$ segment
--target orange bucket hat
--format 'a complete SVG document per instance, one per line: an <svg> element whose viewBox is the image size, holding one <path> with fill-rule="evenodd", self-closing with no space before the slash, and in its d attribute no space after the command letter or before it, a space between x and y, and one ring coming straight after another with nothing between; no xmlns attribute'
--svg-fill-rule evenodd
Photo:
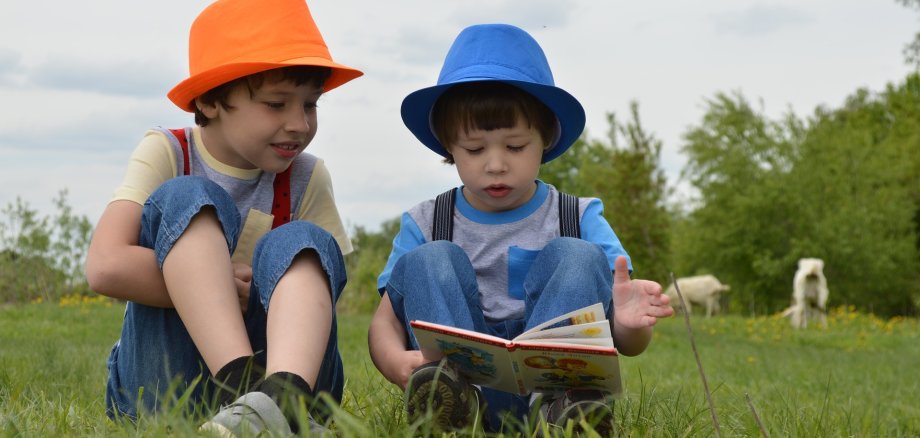
<svg viewBox="0 0 920 438"><path fill-rule="evenodd" d="M219 0L210 5L196 18L191 27L189 41L189 66L190 76L174 87L168 94L169 99L184 111L194 112L193 100L213 88L244 76L276 68L299 65L328 67L332 69L331 77L325 82L324 91L328 91L362 75L359 70L334 62L304 0Z"/></svg>

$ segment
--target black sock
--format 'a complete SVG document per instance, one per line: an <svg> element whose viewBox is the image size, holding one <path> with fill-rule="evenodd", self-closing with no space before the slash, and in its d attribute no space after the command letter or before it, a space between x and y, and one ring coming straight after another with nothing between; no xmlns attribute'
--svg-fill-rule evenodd
<svg viewBox="0 0 920 438"><path fill-rule="evenodd" d="M281 409L293 432L297 434L299 430L298 424L297 413L299 409L300 403L299 399L303 398L303 402L309 411L313 402L314 395L313 390L307 382L301 376L288 372L275 372L267 377L260 383L256 389L272 398Z"/></svg>
<svg viewBox="0 0 920 438"><path fill-rule="evenodd" d="M255 363L254 356L242 356L227 363L211 378L212 388L212 399L218 407L229 404L241 395L249 391L264 374L260 367Z"/></svg>

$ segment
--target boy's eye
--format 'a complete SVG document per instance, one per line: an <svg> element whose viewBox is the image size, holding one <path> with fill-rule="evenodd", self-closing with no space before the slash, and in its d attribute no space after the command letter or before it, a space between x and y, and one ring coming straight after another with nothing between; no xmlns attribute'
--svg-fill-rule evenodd
<svg viewBox="0 0 920 438"><path fill-rule="evenodd" d="M305 103L304 104L304 108L308 110L319 108L317 102L307 102Z"/></svg>
<svg viewBox="0 0 920 438"><path fill-rule="evenodd" d="M280 109L284 108L285 104L284 102L265 102L265 105L273 109Z"/></svg>
<svg viewBox="0 0 920 438"><path fill-rule="evenodd" d="M475 155L481 153L483 150L482 146L478 148L464 148L467 152L467 153L471 155Z"/></svg>
<svg viewBox="0 0 920 438"><path fill-rule="evenodd" d="M507 147L510 151L515 152L519 152L523 151L526 146L527 145L522 145L518 146L514 145L508 145Z"/></svg>

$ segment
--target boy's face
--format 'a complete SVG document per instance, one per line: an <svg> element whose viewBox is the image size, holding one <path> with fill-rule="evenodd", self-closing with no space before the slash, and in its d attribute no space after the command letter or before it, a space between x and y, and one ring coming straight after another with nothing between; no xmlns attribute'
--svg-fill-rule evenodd
<svg viewBox="0 0 920 438"><path fill-rule="evenodd" d="M238 86L229 95L226 107L217 104L203 105L199 102L202 112L212 121L201 129L205 145L210 153L220 162L234 167L250 169L257 168L270 172L279 173L288 168L296 156L304 150L315 136L317 128L317 102L323 92L321 88L311 84L297 85L288 81L272 81L266 80L260 88L253 90L252 95L245 85Z"/></svg>
<svg viewBox="0 0 920 438"><path fill-rule="evenodd" d="M464 196L473 207L481 211L490 212L499 212L514 209L528 202L536 190L535 181L538 175L544 147L541 137L535 129L528 127L520 117L513 127L487 131L478 129L465 132L461 128L456 142L448 147L452 155L461 180L464 185Z"/></svg>

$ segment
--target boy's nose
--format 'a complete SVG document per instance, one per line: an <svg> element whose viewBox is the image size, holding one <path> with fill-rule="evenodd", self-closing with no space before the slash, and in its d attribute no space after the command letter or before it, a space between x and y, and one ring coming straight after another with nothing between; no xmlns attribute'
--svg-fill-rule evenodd
<svg viewBox="0 0 920 438"><path fill-rule="evenodd" d="M486 164L486 171L490 173L504 173L507 169L507 163L502 153L490 153L487 159Z"/></svg>
<svg viewBox="0 0 920 438"><path fill-rule="evenodd" d="M286 114L285 123L285 130L293 132L306 132L311 128L307 112L303 108L295 107Z"/></svg>

